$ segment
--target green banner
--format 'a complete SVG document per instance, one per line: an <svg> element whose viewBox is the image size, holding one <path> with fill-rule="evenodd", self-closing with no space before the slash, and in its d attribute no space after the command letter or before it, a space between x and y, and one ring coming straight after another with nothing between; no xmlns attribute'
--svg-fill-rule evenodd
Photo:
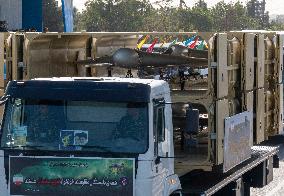
<svg viewBox="0 0 284 196"><path fill-rule="evenodd" d="M115 196L120 195L127 196L134 195L134 159L109 159L105 158L101 159L97 158L65 158L43 157L14 157L10 156L10 195L78 195Z"/></svg>

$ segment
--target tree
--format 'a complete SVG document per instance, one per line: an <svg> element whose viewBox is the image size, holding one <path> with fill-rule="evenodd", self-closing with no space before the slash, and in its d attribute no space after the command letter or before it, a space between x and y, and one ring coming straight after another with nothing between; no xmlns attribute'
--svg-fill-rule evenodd
<svg viewBox="0 0 284 196"><path fill-rule="evenodd" d="M43 0L43 27L48 27L49 31L60 32L62 32L64 28L63 21L62 12L61 8L57 6L57 2L54 0Z"/></svg>
<svg viewBox="0 0 284 196"><path fill-rule="evenodd" d="M207 3L203 0L199 0L195 5L195 7L198 7L203 9L207 9Z"/></svg>
<svg viewBox="0 0 284 196"><path fill-rule="evenodd" d="M266 1L264 0L260 1L256 0L249 0L247 4L247 10L248 16L249 16L255 19L260 23L262 29L263 28L267 28L269 25L269 12L265 12L266 6Z"/></svg>
<svg viewBox="0 0 284 196"><path fill-rule="evenodd" d="M175 8L177 7L173 7L173 0L158 0L153 3L153 6L150 11L150 14L145 18L144 25L145 31L171 31L171 32L175 31L184 30L184 28L181 24L180 18L182 17L184 10L182 7L185 3L180 1L181 7ZM159 8L154 8L154 6L157 7Z"/></svg>
<svg viewBox="0 0 284 196"><path fill-rule="evenodd" d="M81 18L81 14L78 10L78 9L74 7L73 12L74 25L74 29L75 33L77 31L85 30L83 29L82 28L82 24L80 23L82 23L80 19Z"/></svg>
<svg viewBox="0 0 284 196"><path fill-rule="evenodd" d="M147 0L88 0L86 4L86 10L81 13L76 12L75 17L75 25L77 30L84 29L88 31L172 31L190 31L194 30L203 31L227 31L234 30L257 29L263 28L263 22L253 17L248 15L248 8L240 2L232 3L225 3L224 0L218 3L213 8L207 8L207 4L204 0L200 0L191 8L187 7L184 1L180 1L180 6L173 7L174 0L155 0L152 4ZM269 27L270 28L282 27L281 26L274 24Z"/></svg>
<svg viewBox="0 0 284 196"><path fill-rule="evenodd" d="M208 10L205 6L201 6L197 5L191 9L190 12L189 22L193 25L193 28L199 31L212 31L213 27L213 19L210 10Z"/></svg>
<svg viewBox="0 0 284 196"><path fill-rule="evenodd" d="M151 14L152 5L146 0L142 1L134 0L89 0L86 4L86 9L81 16L82 20L82 24L86 29L88 31L142 31L146 17Z"/></svg>
<svg viewBox="0 0 284 196"><path fill-rule="evenodd" d="M269 29L267 30L278 31L284 31L284 24L282 23L277 23L276 21L272 21L270 24Z"/></svg>
<svg viewBox="0 0 284 196"><path fill-rule="evenodd" d="M254 29L259 29L259 25L258 21L248 16L246 11L246 7L243 6L239 1L235 3L230 2L232 3L227 4L223 1L222 1L218 3L211 9L212 14L212 18L214 18L213 22L213 26L215 31L226 31L235 30Z"/></svg>

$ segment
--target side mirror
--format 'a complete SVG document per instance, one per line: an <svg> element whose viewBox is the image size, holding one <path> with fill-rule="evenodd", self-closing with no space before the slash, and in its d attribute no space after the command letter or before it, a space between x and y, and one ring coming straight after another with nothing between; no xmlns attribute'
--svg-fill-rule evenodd
<svg viewBox="0 0 284 196"><path fill-rule="evenodd" d="M186 123L185 132L189 134L198 134L199 128L199 110L197 109L188 108L186 111Z"/></svg>
<svg viewBox="0 0 284 196"><path fill-rule="evenodd" d="M4 96L0 98L0 106L3 106L10 98L9 94L8 96Z"/></svg>

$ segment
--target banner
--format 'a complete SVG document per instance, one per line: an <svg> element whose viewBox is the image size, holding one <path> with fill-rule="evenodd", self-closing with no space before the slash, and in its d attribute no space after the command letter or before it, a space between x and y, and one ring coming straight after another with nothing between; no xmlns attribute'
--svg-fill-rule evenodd
<svg viewBox="0 0 284 196"><path fill-rule="evenodd" d="M121 195L126 196L130 196L134 195L134 179L135 161L134 159L130 159L84 158L69 158L41 157L15 157L11 156L9 160L10 166L9 175L10 173L9 185L10 195L79 195L114 196Z"/></svg>
<svg viewBox="0 0 284 196"><path fill-rule="evenodd" d="M193 36L184 42L184 44L186 47L191 44L191 42L197 37L195 35Z"/></svg>
<svg viewBox="0 0 284 196"><path fill-rule="evenodd" d="M64 31L67 32L73 32L74 21L73 20L73 0L62 0L62 8L64 24Z"/></svg>
<svg viewBox="0 0 284 196"><path fill-rule="evenodd" d="M190 44L189 48L192 49L194 49L196 46L199 40L199 38L197 36L192 44Z"/></svg>
<svg viewBox="0 0 284 196"><path fill-rule="evenodd" d="M22 21L22 27L20 28L27 30L37 30L38 32L42 32L43 28L43 1L41 0L22 0L21 6L22 4L22 11L21 9L22 17L21 15ZM13 10L17 7L12 8L11 6L11 10ZM9 2L10 4L10 1L7 1L7 3Z"/></svg>
<svg viewBox="0 0 284 196"><path fill-rule="evenodd" d="M157 42L158 42L158 38L155 38L153 42L150 47L146 50L146 52L151 53L153 53L154 48Z"/></svg>
<svg viewBox="0 0 284 196"><path fill-rule="evenodd" d="M145 43L150 37L148 34L137 46L138 49L140 50Z"/></svg>

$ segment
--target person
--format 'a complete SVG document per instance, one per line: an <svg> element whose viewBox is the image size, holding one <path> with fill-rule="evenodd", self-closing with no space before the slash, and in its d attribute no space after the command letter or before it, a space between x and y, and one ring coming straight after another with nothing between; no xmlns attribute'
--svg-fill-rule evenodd
<svg viewBox="0 0 284 196"><path fill-rule="evenodd" d="M56 120L54 114L53 116L49 108L48 103L42 102L41 102L35 107L37 108L34 112L29 118L30 118L29 130L31 130L31 138L36 141L44 142L54 142L54 141L57 136L56 132L57 133L59 133L58 126L58 120Z"/></svg>
<svg viewBox="0 0 284 196"><path fill-rule="evenodd" d="M34 27L32 27L30 32L37 32L37 29Z"/></svg>
<svg viewBox="0 0 284 196"><path fill-rule="evenodd" d="M49 32L49 31L48 27L44 27L43 33L45 33Z"/></svg>
<svg viewBox="0 0 284 196"><path fill-rule="evenodd" d="M146 126L145 128L146 123L146 119L144 118L143 111L139 105L140 104L130 103L127 107L127 112L125 116L121 118L121 119L116 129L115 139L116 138L130 138L139 141L143 138L144 138L146 131Z"/></svg>
<svg viewBox="0 0 284 196"><path fill-rule="evenodd" d="M75 136L75 140L74 144L77 145L81 146L82 145L86 145L88 142L88 137L87 133L83 132L78 132L80 133L76 133Z"/></svg>

